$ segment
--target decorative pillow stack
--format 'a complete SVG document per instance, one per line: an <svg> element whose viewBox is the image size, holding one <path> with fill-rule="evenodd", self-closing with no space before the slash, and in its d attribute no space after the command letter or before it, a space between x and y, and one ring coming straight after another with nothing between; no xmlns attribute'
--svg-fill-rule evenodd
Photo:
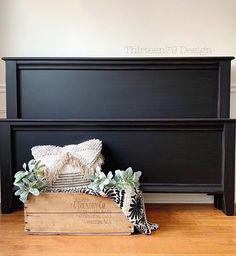
<svg viewBox="0 0 236 256"><path fill-rule="evenodd" d="M90 182L90 176L94 174L96 168L101 166L103 163L103 157L101 153L102 147L102 142L97 139L93 139L76 145L67 145L63 147L56 146L50 145L40 146L36 146L31 149L34 159L38 161L45 165L47 174L47 181L48 185L46 190L49 192L77 192L80 188L89 184Z"/></svg>

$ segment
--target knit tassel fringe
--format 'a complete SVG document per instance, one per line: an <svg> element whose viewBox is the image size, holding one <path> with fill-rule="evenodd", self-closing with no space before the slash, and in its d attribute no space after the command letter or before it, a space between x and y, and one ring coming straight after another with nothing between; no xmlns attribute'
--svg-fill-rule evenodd
<svg viewBox="0 0 236 256"><path fill-rule="evenodd" d="M63 168L66 164L70 164L74 166L76 168L80 169L80 174L84 175L86 179L89 179L95 172L97 167L100 167L104 162L104 158L101 153L90 167L84 164L78 159L74 157L71 154L67 153L67 157L63 158L63 159L58 161L55 165L55 166L51 168L51 170L46 169L47 177L46 175L47 184L49 187L53 185L53 184L59 177L63 170Z"/></svg>

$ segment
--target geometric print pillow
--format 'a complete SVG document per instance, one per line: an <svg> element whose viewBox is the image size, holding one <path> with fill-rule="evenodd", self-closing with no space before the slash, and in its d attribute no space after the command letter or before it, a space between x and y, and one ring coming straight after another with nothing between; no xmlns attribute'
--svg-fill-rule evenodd
<svg viewBox="0 0 236 256"><path fill-rule="evenodd" d="M97 139L93 139L79 144L65 145L67 146L61 147L52 145L48 145L36 146L31 149L32 154L35 160L39 161L46 166L47 186L47 191L56 192L75 192L80 188L89 184L90 182L90 176L94 175L96 168L101 166L103 163L103 157L101 153L102 147L102 142Z"/></svg>

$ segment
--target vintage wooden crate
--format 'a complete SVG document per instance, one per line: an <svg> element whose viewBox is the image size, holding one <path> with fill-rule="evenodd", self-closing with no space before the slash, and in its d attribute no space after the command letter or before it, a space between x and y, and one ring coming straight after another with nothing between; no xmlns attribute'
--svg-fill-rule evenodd
<svg viewBox="0 0 236 256"><path fill-rule="evenodd" d="M25 205L25 231L31 234L57 234L80 235L130 235L133 231L133 227L121 210L111 199L89 195L76 193L43 193L38 197L30 196Z"/></svg>

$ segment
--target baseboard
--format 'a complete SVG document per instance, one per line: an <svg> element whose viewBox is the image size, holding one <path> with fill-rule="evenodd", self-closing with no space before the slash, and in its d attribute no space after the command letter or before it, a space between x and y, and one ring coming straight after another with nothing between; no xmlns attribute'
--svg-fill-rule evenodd
<svg viewBox="0 0 236 256"><path fill-rule="evenodd" d="M144 196L145 203L213 203L213 196L208 196L204 194L175 194L171 193L163 194L165 193L158 194L150 193L145 193Z"/></svg>
<svg viewBox="0 0 236 256"><path fill-rule="evenodd" d="M1 110L0 108L0 118L5 118L6 116L6 110Z"/></svg>
<svg viewBox="0 0 236 256"><path fill-rule="evenodd" d="M0 84L0 93L5 93L6 91L6 89L5 84Z"/></svg>
<svg viewBox="0 0 236 256"><path fill-rule="evenodd" d="M231 84L231 88L230 92L232 93L236 93L236 83L232 83L234 84Z"/></svg>

